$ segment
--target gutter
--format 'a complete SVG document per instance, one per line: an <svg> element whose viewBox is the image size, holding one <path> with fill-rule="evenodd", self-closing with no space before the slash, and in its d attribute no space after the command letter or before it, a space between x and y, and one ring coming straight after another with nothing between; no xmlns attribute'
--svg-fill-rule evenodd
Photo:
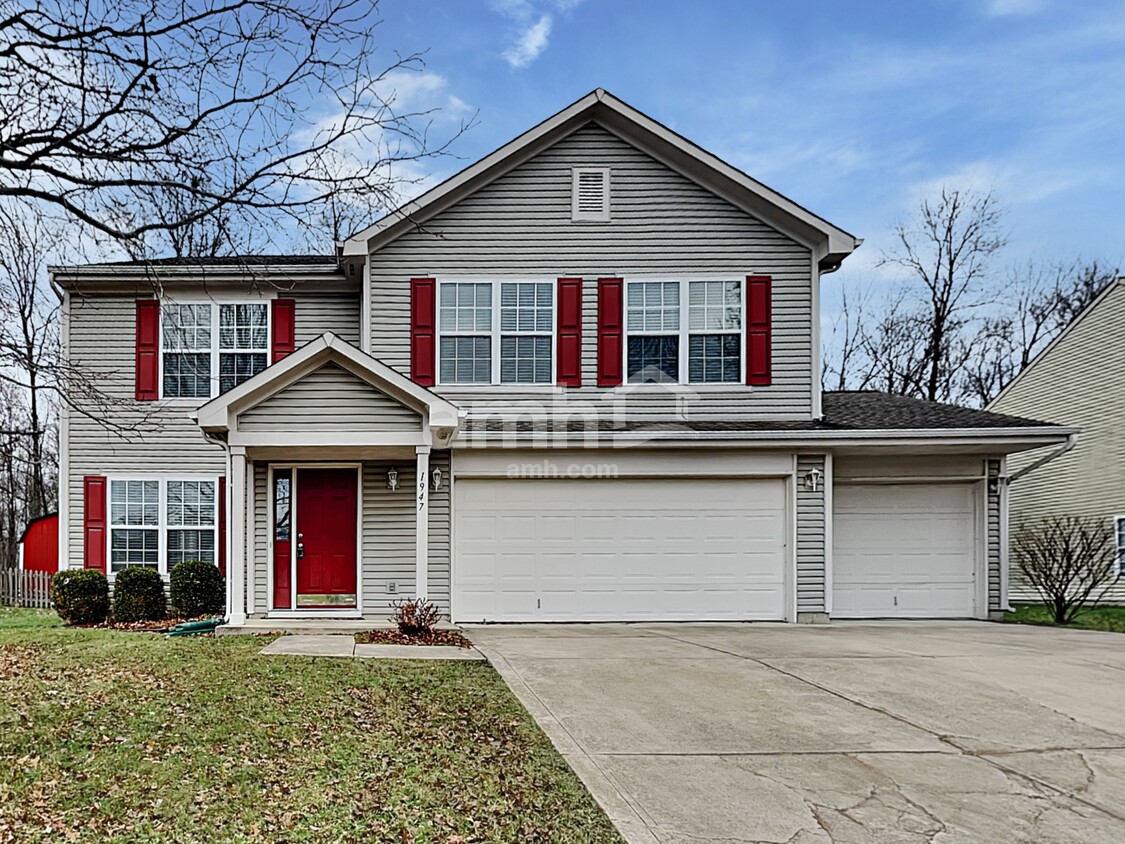
<svg viewBox="0 0 1125 844"><path fill-rule="evenodd" d="M1075 432L1069 434L1065 443L1058 448L1016 472L1005 477L1004 480L1006 484L1010 485L1025 475L1067 453L1076 446L1079 434L1076 430Z"/></svg>

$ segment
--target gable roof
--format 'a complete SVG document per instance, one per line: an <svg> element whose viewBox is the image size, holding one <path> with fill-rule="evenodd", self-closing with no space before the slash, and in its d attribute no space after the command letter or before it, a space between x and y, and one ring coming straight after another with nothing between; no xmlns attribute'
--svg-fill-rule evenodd
<svg viewBox="0 0 1125 844"><path fill-rule="evenodd" d="M988 408L994 407L1024 380L1033 369L1052 352L1055 347L1059 345L1107 299L1120 287L1125 287L1125 275L1108 283L1083 310L1074 317L1069 324L1038 353L1031 360L1023 370L996 395L989 404Z"/></svg>
<svg viewBox="0 0 1125 844"><path fill-rule="evenodd" d="M834 268L863 241L826 221L605 91L599 88L414 200L343 242L343 255L369 255L477 191L590 122L598 124L717 195L811 248L822 268Z"/></svg>
<svg viewBox="0 0 1125 844"><path fill-rule="evenodd" d="M236 415L256 406L327 363L335 363L401 403L428 415L429 427L456 430L460 423L461 409L333 334L327 332L251 378L203 405L193 416L198 425L206 431L220 431L228 429L231 415Z"/></svg>

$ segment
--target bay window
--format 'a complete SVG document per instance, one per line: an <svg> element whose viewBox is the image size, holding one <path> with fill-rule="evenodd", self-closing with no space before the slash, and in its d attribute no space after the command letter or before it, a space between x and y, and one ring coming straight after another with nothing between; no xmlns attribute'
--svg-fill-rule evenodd
<svg viewBox="0 0 1125 844"><path fill-rule="evenodd" d="M627 282L626 309L626 378L631 383L661 382L708 383L743 383L743 284L736 280L695 280L691 281L639 280Z"/></svg>
<svg viewBox="0 0 1125 844"><path fill-rule="evenodd" d="M202 560L213 564L217 562L217 479L111 479L109 483L109 547L110 573L114 574L130 566L144 566L166 575L174 565L187 560Z"/></svg>
<svg viewBox="0 0 1125 844"><path fill-rule="evenodd" d="M439 363L439 384L551 384L554 380L554 282L528 281L440 282L438 299Z"/></svg>
<svg viewBox="0 0 1125 844"><path fill-rule="evenodd" d="M269 357L268 303L175 303L165 302L162 306L162 389L164 398L209 398L225 392L267 368Z"/></svg>

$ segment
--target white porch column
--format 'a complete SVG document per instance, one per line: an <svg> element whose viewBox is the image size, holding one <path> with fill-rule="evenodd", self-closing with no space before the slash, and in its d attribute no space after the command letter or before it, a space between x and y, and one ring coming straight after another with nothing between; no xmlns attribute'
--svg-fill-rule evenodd
<svg viewBox="0 0 1125 844"><path fill-rule="evenodd" d="M415 598L422 600L427 599L428 589L428 521L429 501L428 488L429 462L430 446L417 446L416 451L416 471L415 494L416 520L416 575Z"/></svg>
<svg viewBox="0 0 1125 844"><path fill-rule="evenodd" d="M255 567L257 563L255 556L255 532L257 528L255 513L255 488L254 477L255 469L254 462L246 460L245 485L244 517L246 521L246 528L244 532L246 549L245 554L246 588L245 611L249 618L255 611Z"/></svg>
<svg viewBox="0 0 1125 844"><path fill-rule="evenodd" d="M228 552L227 556L228 574L228 623L234 625L244 624L246 620L244 594L245 590L246 506L246 460L245 447L230 446L230 461L228 505Z"/></svg>

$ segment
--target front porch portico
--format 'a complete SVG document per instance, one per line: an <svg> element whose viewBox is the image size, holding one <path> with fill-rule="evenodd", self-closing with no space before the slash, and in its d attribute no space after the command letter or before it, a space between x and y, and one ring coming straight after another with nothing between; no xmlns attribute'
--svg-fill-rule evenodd
<svg viewBox="0 0 1125 844"><path fill-rule="evenodd" d="M370 568L378 556L394 577L403 577L402 598L430 596L431 490L442 487L431 470L431 452L447 449L461 423L460 409L331 334L326 334L201 408L196 419L205 436L225 448L227 455L226 538L228 624L241 625L250 617L359 619L377 608L364 597L364 582L397 595L397 579L380 584ZM413 557L410 574L404 572L401 558L408 545Z"/></svg>

